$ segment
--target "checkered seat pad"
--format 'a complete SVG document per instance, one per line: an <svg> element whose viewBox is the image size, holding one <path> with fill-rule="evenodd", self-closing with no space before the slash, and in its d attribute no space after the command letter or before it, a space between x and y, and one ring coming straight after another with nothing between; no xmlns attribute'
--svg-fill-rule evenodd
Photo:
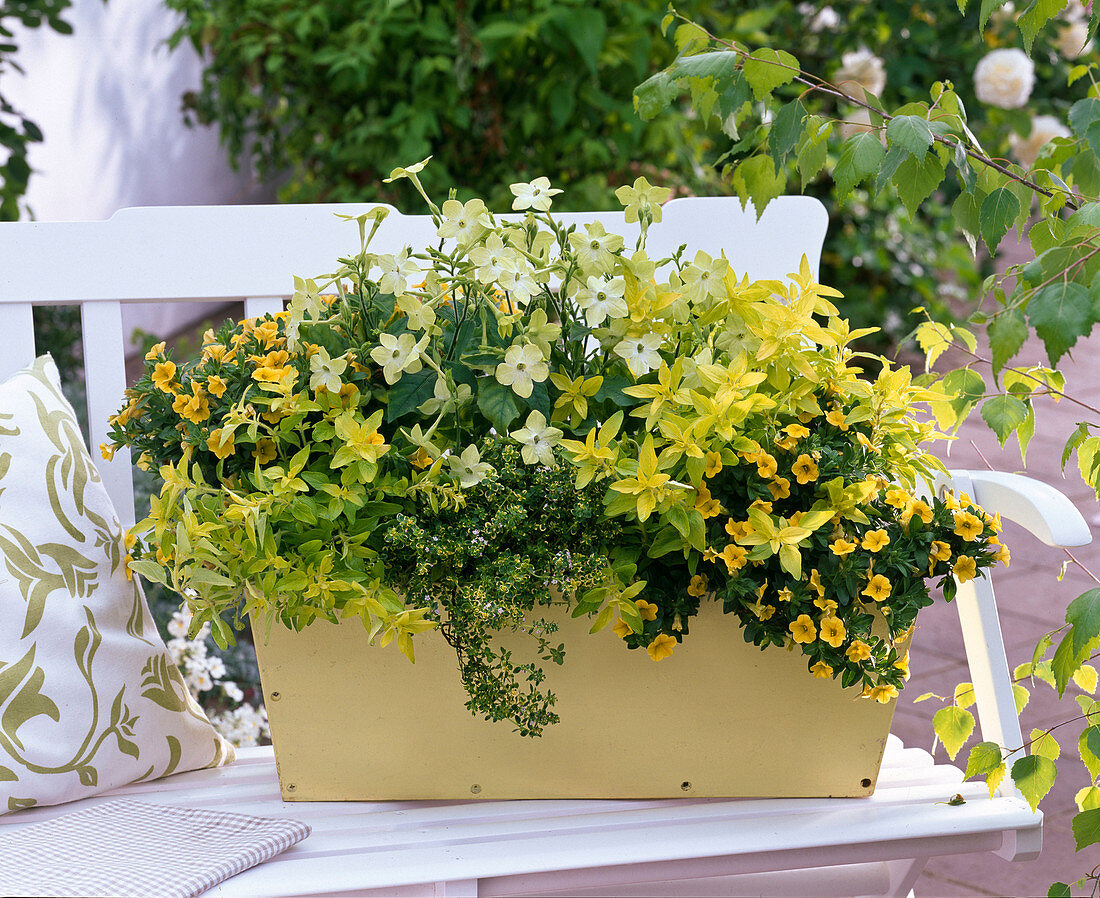
<svg viewBox="0 0 1100 898"><path fill-rule="evenodd" d="M310 835L311 827L301 822L197 809L170 807L126 800L117 800L8 833L0 833L0 894L50 896L161 896L165 898L189 898L200 894L244 870L270 859Z"/></svg>

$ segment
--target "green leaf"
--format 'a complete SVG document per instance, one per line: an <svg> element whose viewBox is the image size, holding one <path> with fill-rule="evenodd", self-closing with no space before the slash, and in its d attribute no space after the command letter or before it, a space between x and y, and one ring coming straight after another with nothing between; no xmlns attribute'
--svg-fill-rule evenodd
<svg viewBox="0 0 1100 898"><path fill-rule="evenodd" d="M770 48L760 48L743 62L743 72L753 90L757 100L764 100L775 88L791 82L799 72L800 67L797 59L787 52Z"/></svg>
<svg viewBox="0 0 1100 898"><path fill-rule="evenodd" d="M1032 729L1029 735L1031 742L1030 750L1031 754L1048 758L1052 761L1057 761L1061 753L1060 745L1050 732L1038 729Z"/></svg>
<svg viewBox="0 0 1100 898"><path fill-rule="evenodd" d="M415 410L423 402L433 397L434 387L437 377L436 372L426 368L413 374L403 374L398 382L389 388L388 403L386 409L386 422L394 421Z"/></svg>
<svg viewBox="0 0 1100 898"><path fill-rule="evenodd" d="M1067 608L1065 619L1071 626L1073 653L1078 654L1086 650L1090 641L1100 636L1100 588L1092 588L1074 599Z"/></svg>
<svg viewBox="0 0 1100 898"><path fill-rule="evenodd" d="M992 368L995 375L1015 356L1026 341L1029 331L1022 312L1018 309L1010 309L1002 312L990 320L987 330L992 356Z"/></svg>
<svg viewBox="0 0 1100 898"><path fill-rule="evenodd" d="M1024 41L1025 48L1029 54L1035 38L1045 23L1063 10L1069 0L1033 0L1030 4L1018 18L1017 23Z"/></svg>
<svg viewBox="0 0 1100 898"><path fill-rule="evenodd" d="M1003 446L1011 434L1027 417L1028 409L1024 402L1013 396L1005 394L986 399L981 408L981 416L990 428L997 435L999 442Z"/></svg>
<svg viewBox="0 0 1100 898"><path fill-rule="evenodd" d="M1008 0L982 0L980 8L979 19L979 29L984 30L987 22L993 12L1001 8Z"/></svg>
<svg viewBox="0 0 1100 898"><path fill-rule="evenodd" d="M1083 285L1072 282L1056 282L1048 285L1034 294L1028 304L1028 320L1042 340L1052 364L1056 365L1061 357L1077 342L1078 338L1090 333L1093 323L1093 312L1091 299L1087 289Z"/></svg>
<svg viewBox="0 0 1100 898"><path fill-rule="evenodd" d="M980 234L980 206L985 194L977 191L963 191L956 199L952 206L952 218L962 231L963 235L971 249L971 254L976 254L977 238Z"/></svg>
<svg viewBox="0 0 1100 898"><path fill-rule="evenodd" d="M933 722L934 731L942 743L950 758L954 760L959 751L973 732L975 725L975 719L970 712L958 707L950 706L941 709L934 715Z"/></svg>
<svg viewBox="0 0 1100 898"><path fill-rule="evenodd" d="M1054 882L1049 888L1047 894L1047 898L1071 898L1071 892L1068 884L1061 882Z"/></svg>
<svg viewBox="0 0 1100 898"><path fill-rule="evenodd" d="M768 140L769 152L778 170L795 150L804 131L804 122L807 112L800 100L796 99L780 108L772 122Z"/></svg>
<svg viewBox="0 0 1100 898"><path fill-rule="evenodd" d="M1080 759L1088 771L1093 781L1100 775L1100 727L1090 725L1079 734L1078 745Z"/></svg>
<svg viewBox="0 0 1100 898"><path fill-rule="evenodd" d="M843 199L853 187L865 180L877 171L885 155L885 150L878 138L877 134L865 132L853 136L844 141L839 158L833 173L838 199Z"/></svg>
<svg viewBox="0 0 1100 898"><path fill-rule="evenodd" d="M487 380L479 386L477 402L478 407L495 429L500 433L504 433L510 425L519 415L519 410L513 391L509 388L493 380Z"/></svg>
<svg viewBox="0 0 1100 898"><path fill-rule="evenodd" d="M1067 440L1064 447L1061 459L1061 469L1063 473L1066 465L1074 450L1078 448L1088 437L1089 433L1089 428L1087 423L1081 422Z"/></svg>
<svg viewBox="0 0 1100 898"><path fill-rule="evenodd" d="M786 183L786 178L784 172L777 172L771 157L759 155L742 160L734 169L732 182L744 206L750 198L759 219L770 201L783 193Z"/></svg>
<svg viewBox="0 0 1100 898"><path fill-rule="evenodd" d="M600 52L607 34L607 24L603 14L598 9L579 7L570 9L560 19L566 33L588 68L594 79L597 75Z"/></svg>
<svg viewBox="0 0 1100 898"><path fill-rule="evenodd" d="M1042 799L1051 789L1057 775L1057 766L1049 758L1033 755L1019 758L1010 769L1012 779L1031 807L1034 812Z"/></svg>
<svg viewBox="0 0 1100 898"><path fill-rule="evenodd" d="M886 128L887 140L891 146L897 145L903 148L911 155L919 159L924 157L932 146L934 141L934 135L927 121L919 116L909 115L898 115L889 121Z"/></svg>
<svg viewBox="0 0 1100 898"><path fill-rule="evenodd" d="M1074 683L1083 691L1091 694L1096 692L1098 681L1098 676L1096 668L1088 664L1083 664L1072 676Z"/></svg>
<svg viewBox="0 0 1100 898"><path fill-rule="evenodd" d="M1093 98L1085 98L1074 103L1069 112L1068 118L1071 129L1076 137L1088 139L1091 127L1100 122L1100 100Z"/></svg>
<svg viewBox="0 0 1100 898"><path fill-rule="evenodd" d="M681 89L667 70L656 73L634 89L633 96L634 109L643 122L648 122L665 110L681 93Z"/></svg>
<svg viewBox="0 0 1100 898"><path fill-rule="evenodd" d="M998 768L1002 761L1002 754L999 747L995 742L983 741L972 747L969 754L965 771L965 777L980 776L989 774Z"/></svg>
<svg viewBox="0 0 1100 898"><path fill-rule="evenodd" d="M1016 709L1018 715L1027 707L1030 700L1030 693L1028 689L1019 683L1014 683L1013 688L1014 702Z"/></svg>
<svg viewBox="0 0 1100 898"><path fill-rule="evenodd" d="M1100 842L1100 809L1092 809L1077 813L1072 820L1072 829L1075 840L1077 852L1090 845Z"/></svg>
<svg viewBox="0 0 1100 898"><path fill-rule="evenodd" d="M995 254L998 246L1020 210L1020 204L1015 194L1006 187L1000 187L987 194L980 207L979 218L982 238L991 252Z"/></svg>
<svg viewBox="0 0 1100 898"><path fill-rule="evenodd" d="M944 162L933 152L920 159L910 156L900 164L892 179L899 195L910 214L914 214L919 207L943 181L946 170Z"/></svg>

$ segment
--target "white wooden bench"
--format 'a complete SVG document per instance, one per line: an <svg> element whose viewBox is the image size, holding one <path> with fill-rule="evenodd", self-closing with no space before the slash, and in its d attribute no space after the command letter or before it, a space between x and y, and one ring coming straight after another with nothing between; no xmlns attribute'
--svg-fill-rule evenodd
<svg viewBox="0 0 1100 898"><path fill-rule="evenodd" d="M286 803L281 800L271 749L244 749L235 765L120 789L81 805L123 796L154 802L302 819L314 826L308 840L270 862L236 877L210 893L224 896L329 895L906 895L930 856L987 852L1018 861L1036 858L1041 845L1042 814L1033 814L1008 782L991 799L981 783L964 783L960 771L890 737L875 795L866 799L744 800ZM124 383L122 302L244 301L247 316L280 310L294 275L313 276L335 269L337 257L356 251L356 228L333 215L363 212L362 206L320 206L169 207L122 210L106 223L0 223L0 380L34 359L31 305L76 303L81 306L92 447L106 439L107 417L120 406ZM815 200L790 196L773 202L759 222L734 199L701 198L672 201L648 241L653 257L682 243L716 254L724 250L736 272L781 279L807 254L815 271L827 224L824 209ZM992 587L985 579L959 589L958 604L983 738L1009 745L1022 745ZM956 473L954 484L1051 545L1084 545L1091 536L1079 513L1060 493L1033 480L984 472ZM427 217L391 214L371 248L381 251L424 245L435 237ZM133 524L133 487L127 452L100 467L123 524ZM21 827L77 809L73 804L0 815L0 827ZM561 217L581 221L603 218L609 228L625 234L620 215L590 214ZM945 802L958 792L967 800L956 807Z"/></svg>

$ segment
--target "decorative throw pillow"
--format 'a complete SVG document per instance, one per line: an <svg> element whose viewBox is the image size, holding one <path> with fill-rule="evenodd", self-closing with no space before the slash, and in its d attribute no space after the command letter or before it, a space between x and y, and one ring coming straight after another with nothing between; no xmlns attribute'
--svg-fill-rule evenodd
<svg viewBox="0 0 1100 898"><path fill-rule="evenodd" d="M0 813L79 799L132 782L229 762L234 756L233 747L218 735L191 696L157 632L138 582L127 575L125 540L110 499L83 442L73 410L61 393L56 367L48 355L0 385Z"/></svg>

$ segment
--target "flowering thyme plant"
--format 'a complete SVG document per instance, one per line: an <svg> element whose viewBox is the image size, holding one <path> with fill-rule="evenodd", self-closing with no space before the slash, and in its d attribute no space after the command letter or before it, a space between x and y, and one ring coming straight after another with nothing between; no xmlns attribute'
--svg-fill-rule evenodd
<svg viewBox="0 0 1100 898"><path fill-rule="evenodd" d="M945 400L884 360L875 381L862 380L849 342L857 338L829 300L839 293L814 282L807 263L787 281L750 282L704 252L651 259L644 246L668 192L641 179L617 193L640 233L633 247L598 223L568 228L547 214L557 191L543 178L511 187L520 216L498 220L480 201L429 203L440 247L380 255L369 247L388 210L379 207L359 217L361 251L319 281L297 279L288 312L208 332L201 357L176 365L158 345L147 354L147 371L112 424L114 444L134 446L143 464L160 466L165 485L145 521L132 568L187 595L194 628L209 622L218 641L231 639L227 615L266 612L291 627L355 616L384 644L392 640L412 659L414 635L436 626L455 649L472 710L534 736L557 719L537 661L516 662L494 639L499 630L527 634L538 660L561 664L566 647L551 642L555 626L540 609L557 601L661 661L683 640L702 601L717 601L741 619L748 642L801 649L809 671L887 703L907 676L904 641L918 609L930 602L926 578L936 578L950 600L956 583L1009 556L996 537L999 524L962 496L919 498L918 489L941 465L919 445L938 434L914 413L914 402ZM393 172L417 186L423 163Z"/></svg>

